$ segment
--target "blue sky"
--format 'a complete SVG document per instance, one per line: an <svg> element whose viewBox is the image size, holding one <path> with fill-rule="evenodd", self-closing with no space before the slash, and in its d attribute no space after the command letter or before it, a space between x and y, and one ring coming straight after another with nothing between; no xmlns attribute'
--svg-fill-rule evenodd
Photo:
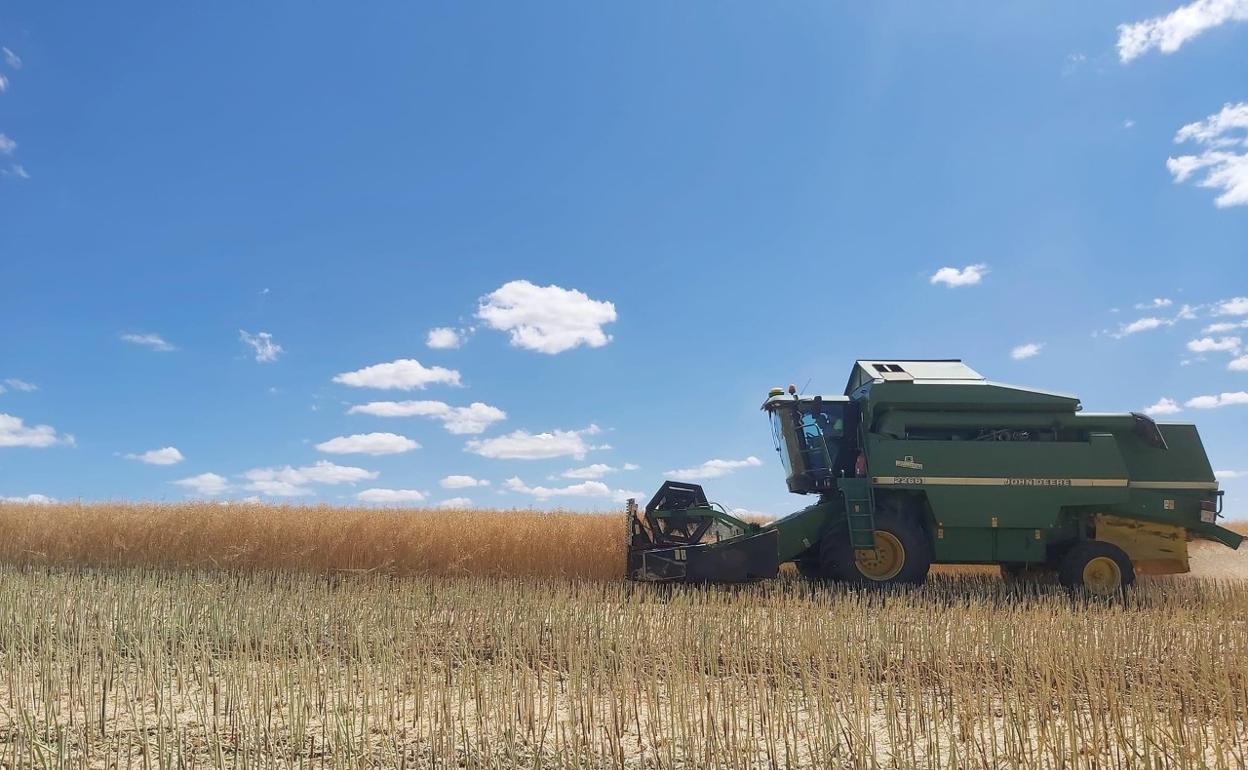
<svg viewBox="0 0 1248 770"><path fill-rule="evenodd" d="M759 3L143 4L65 8L30 1L0 6L0 497L100 500L187 498L436 504L459 497L481 506L613 508L628 491L648 496L669 471L686 470L728 507L782 514L793 509L759 404L773 384L839 393L855 357L961 357L990 378L1076 393L1090 411L1157 410L1159 418L1196 421L1239 518L1248 508L1248 21L1248 3L1167 3Z"/></svg>

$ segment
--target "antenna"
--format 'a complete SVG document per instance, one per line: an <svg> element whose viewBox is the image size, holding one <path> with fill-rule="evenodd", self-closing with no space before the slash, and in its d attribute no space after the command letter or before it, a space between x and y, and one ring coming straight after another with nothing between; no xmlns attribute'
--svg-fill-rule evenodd
<svg viewBox="0 0 1248 770"><path fill-rule="evenodd" d="M804 385L799 393L799 396L803 394L810 383L812 378L808 378L808 379Z"/></svg>

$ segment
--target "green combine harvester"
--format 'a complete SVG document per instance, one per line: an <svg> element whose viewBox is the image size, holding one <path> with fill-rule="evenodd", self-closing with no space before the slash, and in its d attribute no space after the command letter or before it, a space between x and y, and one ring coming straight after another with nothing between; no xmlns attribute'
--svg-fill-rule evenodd
<svg viewBox="0 0 1248 770"><path fill-rule="evenodd" d="M1195 426L1157 423L1145 414L1084 414L1076 397L990 382L959 360L862 360L855 363L843 396L798 396L795 387L772 389L762 407L769 415L791 493L818 495L817 503L763 526L744 521L709 503L700 485L666 481L642 512L631 499L628 578L641 581L738 582L776 577L782 563L792 562L806 578L877 584L923 583L932 564L998 564L1008 576L1031 570L1054 570L1063 586L1108 596L1126 589L1138 575L1188 572L1187 541L1201 537L1237 549L1243 537L1217 524L1223 499Z"/></svg>

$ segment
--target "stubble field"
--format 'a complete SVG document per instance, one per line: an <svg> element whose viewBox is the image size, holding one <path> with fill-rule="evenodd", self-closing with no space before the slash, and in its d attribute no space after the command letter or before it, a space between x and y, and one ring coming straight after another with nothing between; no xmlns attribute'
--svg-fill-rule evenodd
<svg viewBox="0 0 1248 770"><path fill-rule="evenodd" d="M578 767L591 768L938 767L978 768L1245 767L1248 755L1248 556L1209 545L1194 549L1197 576L1147 580L1125 602L1080 602L1043 583L1004 583L988 571L944 571L919 590L868 592L809 584L792 577L742 588L637 586L622 582L623 517L488 511L411 512L246 506L0 506L0 767Z"/></svg>

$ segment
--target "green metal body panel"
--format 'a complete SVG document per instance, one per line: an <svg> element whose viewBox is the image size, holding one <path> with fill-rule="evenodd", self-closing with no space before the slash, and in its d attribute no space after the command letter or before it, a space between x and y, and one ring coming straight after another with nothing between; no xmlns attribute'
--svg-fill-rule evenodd
<svg viewBox="0 0 1248 770"><path fill-rule="evenodd" d="M761 528L707 507L706 514L743 534L721 541L725 546L773 529L779 563L809 557L823 538L847 531L855 547L870 547L875 535L855 531L871 526L869 518L854 518L882 506L916 513L929 533L936 563L1044 563L1081 538L1094 537L1093 524L1098 513L1181 527L1192 537L1210 539L1237 549L1243 537L1216 524L1217 481L1194 425L1157 423L1139 414L1083 414L1077 397L989 382L959 361L877 361L857 361L842 397L800 397L775 390L762 407L778 419L777 449L784 455L790 491L819 494L818 502ZM838 418L835 452L820 435L800 437L802 410Z"/></svg>

